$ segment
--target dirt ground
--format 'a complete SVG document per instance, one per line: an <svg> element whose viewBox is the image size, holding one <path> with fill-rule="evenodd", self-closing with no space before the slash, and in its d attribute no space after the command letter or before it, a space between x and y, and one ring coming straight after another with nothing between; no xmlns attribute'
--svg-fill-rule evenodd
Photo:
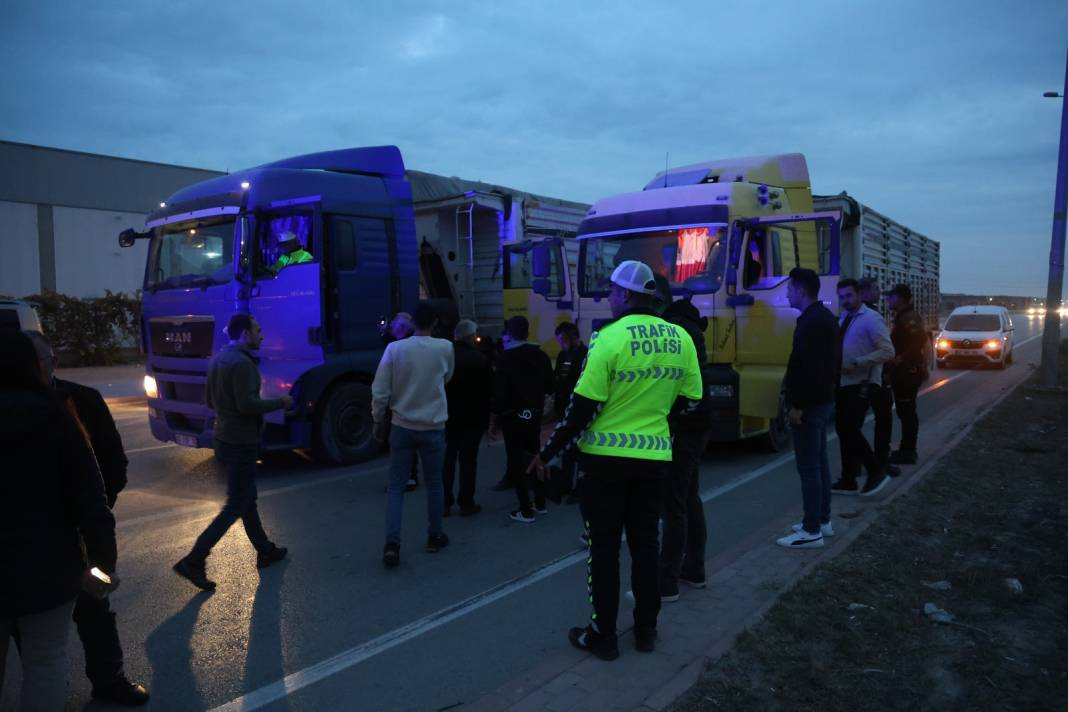
<svg viewBox="0 0 1068 712"><path fill-rule="evenodd" d="M704 710L994 710L1068 710L1068 439L1068 396L1035 394L1022 386L989 413L922 483L884 507L878 520L845 552L813 572L783 596L762 623L739 636L733 651L711 666L673 712ZM1061 347L1061 384L1068 387L1068 348ZM930 603L953 617L942 623L923 611Z"/></svg>

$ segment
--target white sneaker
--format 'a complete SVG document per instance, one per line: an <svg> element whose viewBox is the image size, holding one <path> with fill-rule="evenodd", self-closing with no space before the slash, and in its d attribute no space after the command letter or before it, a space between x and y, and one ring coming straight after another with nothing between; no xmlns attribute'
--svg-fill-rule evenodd
<svg viewBox="0 0 1068 712"><path fill-rule="evenodd" d="M531 523L535 522L535 518L533 515L529 516L525 515L520 509L515 511L511 512L509 516L512 520L523 523Z"/></svg>
<svg viewBox="0 0 1068 712"><path fill-rule="evenodd" d="M776 543L781 546L792 549L813 548L824 547L823 533L811 534L802 530L778 539Z"/></svg>
<svg viewBox="0 0 1068 712"><path fill-rule="evenodd" d="M833 527L833 523L829 522L821 525L821 534L825 537L831 537L835 535ZM803 526L802 523L797 523L792 526L792 531L799 532L803 530Z"/></svg>

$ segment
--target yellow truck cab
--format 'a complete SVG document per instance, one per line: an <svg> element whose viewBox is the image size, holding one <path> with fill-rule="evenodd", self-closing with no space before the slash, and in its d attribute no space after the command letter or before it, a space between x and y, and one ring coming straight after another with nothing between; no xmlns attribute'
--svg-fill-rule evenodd
<svg viewBox="0 0 1068 712"><path fill-rule="evenodd" d="M527 317L530 324L529 342L538 343L554 362L561 348L555 338L555 329L560 323L575 320L575 304L573 269L577 256L578 244L573 238L540 236L528 239L508 242L502 245L504 319L519 315Z"/></svg>
<svg viewBox="0 0 1068 712"><path fill-rule="evenodd" d="M705 376L713 411L712 441L726 441L761 436L773 450L785 449L790 443L781 393L797 312L789 306L785 291L790 270L800 265L821 274L821 299L836 312L835 284L839 277L840 214L836 211L815 212L805 156L797 153L706 162L661 172L640 191L606 198L593 204L578 229L577 312L580 330L585 337L610 318L607 297L611 272L622 260L640 259L668 281L674 298L688 297L710 323L705 335L710 365Z"/></svg>

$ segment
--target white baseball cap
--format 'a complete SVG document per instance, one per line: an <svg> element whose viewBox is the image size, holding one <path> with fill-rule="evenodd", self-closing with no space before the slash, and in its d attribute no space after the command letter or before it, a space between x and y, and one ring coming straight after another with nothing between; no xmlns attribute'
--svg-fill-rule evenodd
<svg viewBox="0 0 1068 712"><path fill-rule="evenodd" d="M617 266L610 277L610 281L618 286L637 293L651 295L656 292L656 285L652 269L643 262L635 260L625 260Z"/></svg>
<svg viewBox="0 0 1068 712"><path fill-rule="evenodd" d="M277 242L280 244L298 240L297 236L294 232L290 231L286 231L281 234L278 238Z"/></svg>

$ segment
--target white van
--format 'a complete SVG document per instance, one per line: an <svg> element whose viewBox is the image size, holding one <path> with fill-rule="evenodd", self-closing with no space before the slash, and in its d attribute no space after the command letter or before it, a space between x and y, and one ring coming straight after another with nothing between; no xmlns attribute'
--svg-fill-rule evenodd
<svg viewBox="0 0 1068 712"><path fill-rule="evenodd" d="M0 329L12 329L24 331L32 331L43 332L40 320L36 311L31 304L22 301L4 300L0 299Z"/></svg>
<svg viewBox="0 0 1068 712"><path fill-rule="evenodd" d="M1013 362L1014 328L1008 310L999 306L977 305L959 307L950 314L935 344L936 361L939 368L946 368L952 363L967 364L992 365L1000 369L1005 367Z"/></svg>

